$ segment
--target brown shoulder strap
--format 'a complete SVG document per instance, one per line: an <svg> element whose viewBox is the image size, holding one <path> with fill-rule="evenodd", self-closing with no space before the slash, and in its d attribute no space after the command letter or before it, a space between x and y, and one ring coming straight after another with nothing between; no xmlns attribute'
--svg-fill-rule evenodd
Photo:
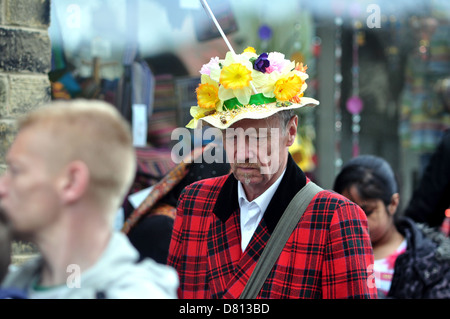
<svg viewBox="0 0 450 319"><path fill-rule="evenodd" d="M280 219L260 257L255 268L250 277L239 299L254 299L259 293L268 275L272 269L282 250L290 236L300 220L301 217L314 196L323 189L318 186L314 183L310 181L297 193L291 201Z"/></svg>

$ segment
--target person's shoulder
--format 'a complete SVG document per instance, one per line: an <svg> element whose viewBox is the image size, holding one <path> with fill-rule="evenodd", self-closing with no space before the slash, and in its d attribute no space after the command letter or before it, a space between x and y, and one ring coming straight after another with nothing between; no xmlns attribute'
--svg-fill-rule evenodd
<svg viewBox="0 0 450 319"><path fill-rule="evenodd" d="M134 299L177 299L177 290L179 285L179 281L177 273L171 266L159 263L150 258L146 258L135 264L126 275L118 278L116 282L107 292L107 298Z"/></svg>
<svg viewBox="0 0 450 319"><path fill-rule="evenodd" d="M331 190L324 189L319 192L315 198L314 202L323 205L323 204L336 206L336 208L339 207L344 206L357 206L356 204L340 194L337 193Z"/></svg>
<svg viewBox="0 0 450 319"><path fill-rule="evenodd" d="M187 186L186 185L186 189L207 188L219 187L223 186L223 185L229 177L231 175L227 174L229 175L218 176L220 177L214 177L203 179L200 180L192 183Z"/></svg>
<svg viewBox="0 0 450 319"><path fill-rule="evenodd" d="M204 195L210 197L214 193L219 193L223 186L230 176L231 175L224 175L224 176L209 178L200 180L186 186L182 192L182 196L194 196L196 197Z"/></svg>
<svg viewBox="0 0 450 319"><path fill-rule="evenodd" d="M361 208L356 204L345 197L331 190L324 189L318 193L313 202L313 209L321 212L322 213L327 213L333 215L339 215L339 219L355 219L353 218L362 219L366 219L365 215Z"/></svg>

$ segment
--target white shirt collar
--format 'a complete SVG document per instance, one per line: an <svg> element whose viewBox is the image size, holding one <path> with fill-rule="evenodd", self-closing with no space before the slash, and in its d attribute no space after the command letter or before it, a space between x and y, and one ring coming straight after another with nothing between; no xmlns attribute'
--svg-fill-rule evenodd
<svg viewBox="0 0 450 319"><path fill-rule="evenodd" d="M257 204L260 209L262 213L264 213L268 206L285 173L286 169L283 172L275 182L263 193L251 202L249 202L246 196L242 183L238 180L238 197L239 205L241 208L244 203L248 204L253 202Z"/></svg>
<svg viewBox="0 0 450 319"><path fill-rule="evenodd" d="M244 252L259 223L269 204L285 173L286 168L281 175L266 191L251 202L249 202L244 191L242 183L238 180L238 199L240 210L241 234L241 248Z"/></svg>

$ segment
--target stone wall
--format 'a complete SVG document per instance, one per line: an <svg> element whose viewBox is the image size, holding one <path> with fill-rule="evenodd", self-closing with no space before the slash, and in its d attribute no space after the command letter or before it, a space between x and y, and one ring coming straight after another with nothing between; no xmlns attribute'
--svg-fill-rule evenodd
<svg viewBox="0 0 450 319"><path fill-rule="evenodd" d="M17 118L44 103L50 101L51 92L48 76L51 66L51 45L48 30L50 22L50 0L0 0L0 174L5 168L5 155L16 134L16 122Z"/></svg>

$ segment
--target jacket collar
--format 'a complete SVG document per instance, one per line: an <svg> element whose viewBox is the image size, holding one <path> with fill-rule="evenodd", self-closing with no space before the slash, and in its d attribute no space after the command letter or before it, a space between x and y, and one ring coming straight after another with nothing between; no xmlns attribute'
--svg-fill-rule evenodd
<svg viewBox="0 0 450 319"><path fill-rule="evenodd" d="M441 280L445 273L445 265L449 262L448 249L444 247L449 244L448 238L436 230L422 224L416 223L404 216L397 224L398 230L406 237L407 243L407 251L398 257L398 260L404 260L398 264L401 266L413 267L417 274L425 285L431 285Z"/></svg>
<svg viewBox="0 0 450 319"><path fill-rule="evenodd" d="M289 153L287 162L286 171L279 186L271 200L264 214L263 218L265 221L269 232L272 233L283 213L291 200L300 189L306 185L306 177L302 170L297 165ZM231 173L223 185L216 202L213 212L223 223L231 216L231 214L239 209L238 198L238 181Z"/></svg>
<svg viewBox="0 0 450 319"><path fill-rule="evenodd" d="M396 225L399 231L407 240L407 244L408 250L412 253L415 258L420 258L424 255L427 256L431 250L435 249L430 247L430 245L436 247L435 251L435 255L438 260L443 260L450 261L450 239L441 232L424 224L415 222L408 217L402 217L397 223Z"/></svg>

